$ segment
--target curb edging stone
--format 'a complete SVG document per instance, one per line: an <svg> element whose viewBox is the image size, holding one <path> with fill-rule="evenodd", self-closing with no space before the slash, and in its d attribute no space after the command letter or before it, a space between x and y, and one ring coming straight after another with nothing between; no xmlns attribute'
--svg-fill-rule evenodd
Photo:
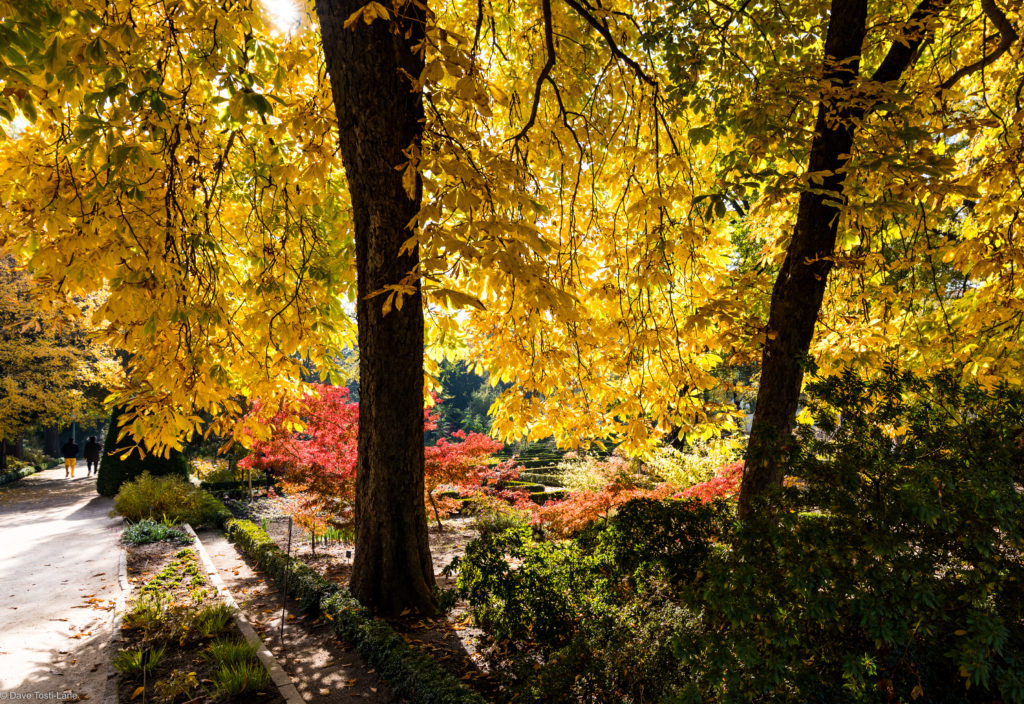
<svg viewBox="0 0 1024 704"><path fill-rule="evenodd" d="M104 689L103 704L118 704L118 674L114 668L112 662L117 645L121 640L121 630L126 599L131 589L127 573L127 548L119 538L119 556L118 579L119 592L117 597L111 622L112 631L107 647L107 677ZM122 517L120 531L123 535L125 521Z"/></svg>

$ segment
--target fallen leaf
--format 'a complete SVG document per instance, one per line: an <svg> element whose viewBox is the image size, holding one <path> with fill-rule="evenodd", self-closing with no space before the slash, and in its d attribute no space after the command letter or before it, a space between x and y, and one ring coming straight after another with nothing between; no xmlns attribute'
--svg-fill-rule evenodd
<svg viewBox="0 0 1024 704"><path fill-rule="evenodd" d="M138 686L133 692L130 698L132 700L133 700L143 693L144 689L144 686Z"/></svg>

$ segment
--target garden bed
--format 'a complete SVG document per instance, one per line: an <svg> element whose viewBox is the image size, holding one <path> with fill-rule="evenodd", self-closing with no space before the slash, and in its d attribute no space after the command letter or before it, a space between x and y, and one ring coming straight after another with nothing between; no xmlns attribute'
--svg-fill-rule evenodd
<svg viewBox="0 0 1024 704"><path fill-rule="evenodd" d="M506 700L499 681L489 670L486 656L493 653L493 641L482 631L474 627L464 604L457 603L447 614L431 619L416 617L388 621L404 642L437 662L441 668L469 686L488 701L497 702ZM353 545L340 541L319 541L314 548L297 526L293 526L291 555L337 586L347 585L351 570ZM446 519L442 530L434 522L429 525L429 536L437 583L441 589L454 588L454 579L444 574L444 568L464 553L466 544L478 536L473 519L464 517ZM283 552L288 550L288 519L279 515L264 499L253 506L253 518ZM244 508L243 502L232 502L232 509L238 511Z"/></svg>
<svg viewBox="0 0 1024 704"><path fill-rule="evenodd" d="M236 626L232 610L216 596L216 589L207 579L194 547L174 540L163 540L145 544L128 546L128 574L134 590L125 611L118 649L111 662L119 673L118 695L121 702L141 701L144 693L146 701L205 703L222 702L253 702L257 704L283 704L284 700Z"/></svg>

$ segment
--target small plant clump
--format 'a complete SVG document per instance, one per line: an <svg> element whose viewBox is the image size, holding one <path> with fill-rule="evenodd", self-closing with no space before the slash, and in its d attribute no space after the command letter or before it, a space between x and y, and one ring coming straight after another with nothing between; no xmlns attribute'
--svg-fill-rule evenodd
<svg viewBox="0 0 1024 704"><path fill-rule="evenodd" d="M203 609L197 614L194 620L194 625L198 634L204 638L210 638L218 635L230 627L234 616L232 608L225 604L214 604Z"/></svg>
<svg viewBox="0 0 1024 704"><path fill-rule="evenodd" d="M122 541L129 545L141 545L155 542L164 541L186 544L191 544L194 540L189 534L166 523L159 522L146 518L127 526L122 535Z"/></svg>
<svg viewBox="0 0 1024 704"><path fill-rule="evenodd" d="M132 675L144 673L149 674L160 664L164 657L166 649L163 645L155 647L121 650L112 658L112 666L119 672L126 675Z"/></svg>
<svg viewBox="0 0 1024 704"><path fill-rule="evenodd" d="M257 692L265 688L270 682L269 675L263 665L258 661L246 661L232 666L223 666L214 674L213 679L216 697L225 699L247 693Z"/></svg>

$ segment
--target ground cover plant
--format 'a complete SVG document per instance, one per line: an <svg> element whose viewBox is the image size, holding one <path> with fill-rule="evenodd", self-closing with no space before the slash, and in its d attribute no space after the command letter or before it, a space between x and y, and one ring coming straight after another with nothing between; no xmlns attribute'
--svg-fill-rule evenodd
<svg viewBox="0 0 1024 704"><path fill-rule="evenodd" d="M460 566L459 587L480 623L505 644L496 660L521 701L829 702L1024 702L1024 567L1021 516L1024 509L1024 400L1018 390L961 385L950 374L923 380L891 370L868 382L850 374L813 383L810 408L817 425L802 428L785 462L792 481L774 497L777 512L760 520L736 521L733 504L723 499L642 499L627 503L567 541L539 540L536 531L515 527L486 535L469 546Z"/></svg>
<svg viewBox="0 0 1024 704"><path fill-rule="evenodd" d="M177 528L166 522L157 522L147 517L137 522L131 524L122 532L122 541L129 545L140 545L160 541L170 541L178 543L189 544L193 542L193 537L183 530Z"/></svg>
<svg viewBox="0 0 1024 704"><path fill-rule="evenodd" d="M278 703L283 701L251 646L245 642L235 625L232 609L216 599L215 592L207 582L194 549L177 547L172 542L159 541L129 546L128 565L138 588L124 615L119 649L112 657L112 665L120 675L118 688L120 701L151 701L171 704L186 701L196 703L236 701Z"/></svg>

